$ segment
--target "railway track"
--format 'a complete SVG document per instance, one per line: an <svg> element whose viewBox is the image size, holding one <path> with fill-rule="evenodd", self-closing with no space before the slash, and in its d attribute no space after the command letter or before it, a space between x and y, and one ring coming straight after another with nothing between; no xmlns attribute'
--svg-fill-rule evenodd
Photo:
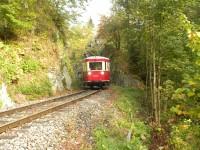
<svg viewBox="0 0 200 150"><path fill-rule="evenodd" d="M98 92L98 90L94 91L82 91L68 95L65 95L57 97L50 98L44 101L38 102L33 104L20 107L12 109L5 111L0 112L0 119L1 117L0 124L0 134L9 130L16 127L23 125L23 124L28 123L45 115L58 110L65 107L75 103L84 99Z"/></svg>

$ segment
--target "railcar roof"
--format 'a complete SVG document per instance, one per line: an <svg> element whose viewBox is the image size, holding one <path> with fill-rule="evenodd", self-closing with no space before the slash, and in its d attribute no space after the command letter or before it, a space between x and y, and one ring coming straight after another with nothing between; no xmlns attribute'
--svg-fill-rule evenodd
<svg viewBox="0 0 200 150"><path fill-rule="evenodd" d="M86 58L84 58L88 60L93 59L91 60L96 59L102 59L109 60L109 58L101 56L91 56Z"/></svg>

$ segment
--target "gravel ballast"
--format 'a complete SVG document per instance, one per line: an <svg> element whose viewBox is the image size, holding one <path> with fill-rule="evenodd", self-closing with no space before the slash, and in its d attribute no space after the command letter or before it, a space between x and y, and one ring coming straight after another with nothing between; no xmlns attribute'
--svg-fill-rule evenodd
<svg viewBox="0 0 200 150"><path fill-rule="evenodd" d="M0 134L0 150L42 150L46 149L50 150L59 149L65 149L69 150L71 149L90 148L93 141L91 134L93 128L97 125L99 120L105 115L104 111L106 108L106 106L109 102L110 93L109 90L104 90L95 95L75 104L53 113L47 115L30 123L23 125L22 127L16 128L6 133Z"/></svg>

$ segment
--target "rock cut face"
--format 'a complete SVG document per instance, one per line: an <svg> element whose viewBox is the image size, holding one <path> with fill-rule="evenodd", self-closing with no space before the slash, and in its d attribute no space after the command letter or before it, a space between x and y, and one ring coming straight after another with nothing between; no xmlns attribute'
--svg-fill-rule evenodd
<svg viewBox="0 0 200 150"><path fill-rule="evenodd" d="M7 92L7 88L5 84L6 83L2 83L0 90L0 108L3 108L12 107L14 104L9 96Z"/></svg>

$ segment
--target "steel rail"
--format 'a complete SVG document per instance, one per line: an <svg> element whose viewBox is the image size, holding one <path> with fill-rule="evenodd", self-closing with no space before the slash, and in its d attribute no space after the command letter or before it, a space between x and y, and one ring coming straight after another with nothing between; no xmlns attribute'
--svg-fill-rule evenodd
<svg viewBox="0 0 200 150"><path fill-rule="evenodd" d="M100 91L95 91L93 92L92 92L79 98L65 102L62 103L44 110L22 118L12 122L5 124L1 126L0 127L0 133L6 132L7 131L11 129L22 125L23 124L28 123L45 115L58 110L65 107L73 104L83 100L83 99L88 97Z"/></svg>
<svg viewBox="0 0 200 150"><path fill-rule="evenodd" d="M75 95L81 94L82 93L86 91L84 90L74 93L60 96L48 98L47 100L42 101L31 104L30 104L23 106L11 109L4 111L0 111L0 117L7 115L10 115L16 112L20 112L25 110L31 108L38 106L44 105L50 103L61 100L65 98L71 97Z"/></svg>

